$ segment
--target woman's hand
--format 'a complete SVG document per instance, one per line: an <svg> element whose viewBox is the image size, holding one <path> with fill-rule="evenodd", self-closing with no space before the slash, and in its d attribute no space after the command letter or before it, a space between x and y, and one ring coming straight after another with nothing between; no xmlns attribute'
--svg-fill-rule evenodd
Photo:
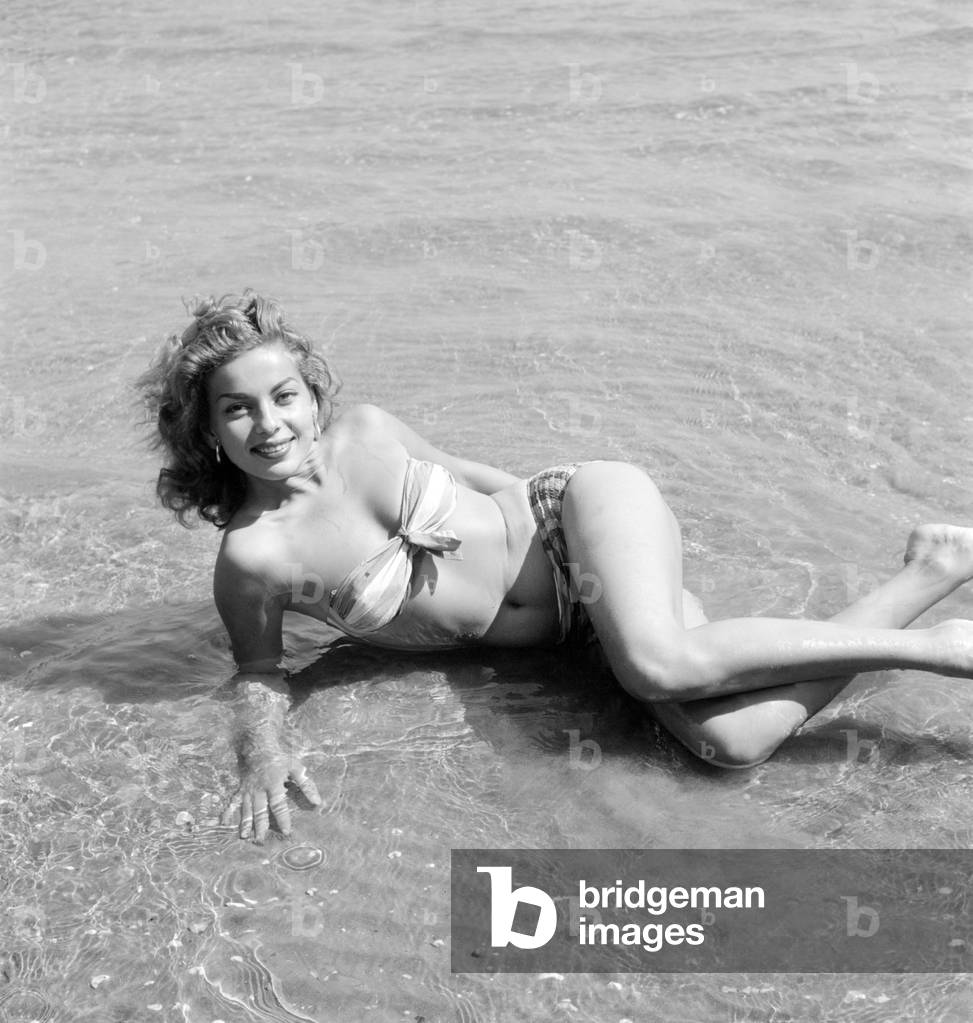
<svg viewBox="0 0 973 1023"><path fill-rule="evenodd" d="M271 813L281 835L288 836L291 831L290 813L285 786L289 780L300 790L312 805L319 806L322 802L317 788L300 759L285 752L275 738L264 735L240 760L241 783L221 816L221 824L228 825L234 823L234 818L239 810L239 838L262 843L268 834Z"/></svg>
<svg viewBox="0 0 973 1023"><path fill-rule="evenodd" d="M240 784L220 818L222 824L231 825L239 810L239 837L262 843L270 830L271 816L283 837L291 833L290 813L285 785L290 781L301 791L313 806L321 805L321 799L317 789L299 758L287 749L282 739L286 731L285 716L290 699L283 671L254 671L252 665L234 677L236 710L235 739L240 777Z"/></svg>

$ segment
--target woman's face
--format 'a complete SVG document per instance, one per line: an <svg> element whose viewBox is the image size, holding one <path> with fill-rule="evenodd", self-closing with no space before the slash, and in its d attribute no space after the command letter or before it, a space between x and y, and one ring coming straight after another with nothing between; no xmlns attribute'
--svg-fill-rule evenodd
<svg viewBox="0 0 973 1023"><path fill-rule="evenodd" d="M317 407L313 396L302 378L295 360L281 343L266 343L231 360L212 372L207 381L211 434L220 444L222 458L227 458L248 475L269 480L285 479L296 474L315 445Z"/></svg>

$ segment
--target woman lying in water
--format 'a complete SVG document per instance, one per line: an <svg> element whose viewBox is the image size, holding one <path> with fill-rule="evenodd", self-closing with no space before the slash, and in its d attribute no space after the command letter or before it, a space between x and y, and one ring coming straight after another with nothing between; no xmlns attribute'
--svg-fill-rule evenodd
<svg viewBox="0 0 973 1023"><path fill-rule="evenodd" d="M525 479L438 449L394 416L372 405L355 405L332 418L333 377L307 340L287 325L277 304L251 292L200 303L187 330L170 338L141 384L158 421L159 443L169 459L157 482L162 502L182 519L193 511L225 531L215 568L214 593L238 666L240 787L223 820L239 820L240 837L266 838L272 816L283 835L291 830L285 786L290 781L315 805L320 796L300 761L285 754L281 736L289 697L282 661L282 616L286 610L308 615L369 643L400 649L431 650L482 644L513 647L596 644L618 682L693 753L722 768L757 765L847 685L853 672L909 667L954 676L973 676L973 622L954 620L905 632L903 627L973 575L973 530L939 525L921 526L909 538L903 570L827 622L748 617L710 622L682 585L680 527L650 477L634 466L609 460L559 465Z"/></svg>

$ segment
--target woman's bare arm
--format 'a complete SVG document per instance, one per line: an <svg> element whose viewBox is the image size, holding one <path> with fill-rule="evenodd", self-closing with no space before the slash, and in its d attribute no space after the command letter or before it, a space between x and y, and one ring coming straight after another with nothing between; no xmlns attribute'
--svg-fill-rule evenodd
<svg viewBox="0 0 973 1023"><path fill-rule="evenodd" d="M235 550L224 541L214 577L214 598L230 638L238 669L231 682L234 688L235 740L242 783L223 814L223 823L231 823L239 809L239 836L262 842L268 833L271 812L284 836L290 833L290 814L286 798L286 781L292 780L314 806L320 803L318 792L299 759L288 755L281 744L286 712L291 701L286 672L279 666L282 658L282 619L286 594L277 594L266 573L260 572L254 563L260 552Z"/></svg>
<svg viewBox="0 0 973 1023"><path fill-rule="evenodd" d="M520 478L493 466L454 456L436 447L395 416L374 405L357 405L344 414L361 417L368 426L377 429L399 441L412 457L442 465L450 471L459 483L481 493L493 494L517 482Z"/></svg>
<svg viewBox="0 0 973 1023"><path fill-rule="evenodd" d="M507 472L485 464L467 460L455 459L462 467L460 474L453 473L461 483L474 490L487 495L493 494L519 481L519 477L513 475Z"/></svg>

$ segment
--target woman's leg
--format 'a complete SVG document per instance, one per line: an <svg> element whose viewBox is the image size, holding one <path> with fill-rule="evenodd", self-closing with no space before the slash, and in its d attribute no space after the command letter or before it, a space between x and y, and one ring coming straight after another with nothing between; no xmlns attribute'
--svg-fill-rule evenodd
<svg viewBox="0 0 973 1023"><path fill-rule="evenodd" d="M580 578L596 579L599 597L586 606L616 676L629 692L653 703L656 716L694 752L716 763L737 767L764 759L809 716L830 701L850 681L849 671L896 667L917 667L949 674L970 674L973 637L965 622L905 633L897 631L973 575L973 530L929 526L914 532L903 571L826 623L792 619L739 619L708 624L682 618L681 539L676 521L649 478L635 467L601 461L578 469L565 495L563 521L569 552Z"/></svg>
<svg viewBox="0 0 973 1023"><path fill-rule="evenodd" d="M765 760L809 718L835 698L855 677L851 675L786 684L771 688L687 702L656 702L652 714L693 753L722 767L751 767ZM915 557L895 576L830 619L844 624L893 628L903 628L956 587L952 580L966 581L958 570L959 558L951 553L946 532L922 527L914 532L909 552ZM707 622L699 606L689 602L684 609L685 627L691 629Z"/></svg>

